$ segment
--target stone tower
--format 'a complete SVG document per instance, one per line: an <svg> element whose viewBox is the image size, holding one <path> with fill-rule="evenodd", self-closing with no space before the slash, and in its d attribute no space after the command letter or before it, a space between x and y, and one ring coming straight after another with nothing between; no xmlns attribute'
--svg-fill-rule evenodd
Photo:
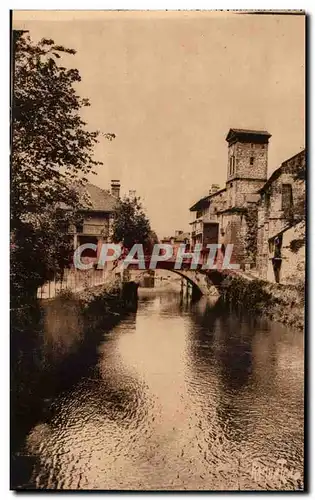
<svg viewBox="0 0 315 500"><path fill-rule="evenodd" d="M263 186L267 179L268 159L268 145L271 135L266 131L261 131L237 129L230 129L225 140L228 142L228 158L226 187L227 191L227 208L243 206L246 201Z"/></svg>

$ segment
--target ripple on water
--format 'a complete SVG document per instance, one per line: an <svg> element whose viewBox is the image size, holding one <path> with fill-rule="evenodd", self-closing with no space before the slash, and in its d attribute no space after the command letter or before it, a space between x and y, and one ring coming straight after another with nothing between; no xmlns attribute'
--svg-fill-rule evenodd
<svg viewBox="0 0 315 500"><path fill-rule="evenodd" d="M211 309L197 306L183 308L176 295L154 295L139 304L139 310L106 334L99 348L98 362L80 382L51 402L48 421L38 423L26 438L26 453L37 458L29 484L38 488L67 489L143 489L153 490L296 489L300 487L303 468L303 343L300 332L293 332L278 326L247 322L231 315L223 316Z"/></svg>

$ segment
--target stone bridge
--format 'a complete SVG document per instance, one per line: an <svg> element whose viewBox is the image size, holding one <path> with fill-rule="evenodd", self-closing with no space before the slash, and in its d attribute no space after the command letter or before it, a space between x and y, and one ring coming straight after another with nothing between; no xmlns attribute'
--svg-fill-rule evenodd
<svg viewBox="0 0 315 500"><path fill-rule="evenodd" d="M241 275L249 279L251 279L241 271L236 271L227 269L223 270L220 270L220 266L218 262L218 269L202 269L203 263L197 264L196 269L191 269L191 259L183 259L181 269L175 269L175 259L171 259L164 261L158 261L156 264L156 270L162 269L176 274L184 278L187 282L191 284L193 288L197 289L201 295L209 295L218 296L221 283L228 274L236 274ZM139 271L139 273L144 272L149 269L150 258L145 258L145 269L139 269L138 264L129 264L127 269ZM116 271L118 273L122 273L122 266L117 266Z"/></svg>

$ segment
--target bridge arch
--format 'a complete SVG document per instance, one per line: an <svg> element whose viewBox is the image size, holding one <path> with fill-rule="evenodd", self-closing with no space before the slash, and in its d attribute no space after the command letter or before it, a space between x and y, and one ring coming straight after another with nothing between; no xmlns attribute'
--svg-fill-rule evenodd
<svg viewBox="0 0 315 500"><path fill-rule="evenodd" d="M176 274L187 280L194 288L198 290L201 295L219 295L218 291L214 284L210 283L207 279L207 274L201 273L197 270L180 270L170 269L168 270Z"/></svg>
<svg viewBox="0 0 315 500"><path fill-rule="evenodd" d="M196 294L203 295L219 295L216 285L211 280L207 278L207 274L201 272L197 270L185 269L180 269L178 270L173 267L166 267L157 265L156 270L162 270L173 273L181 277L191 284ZM146 272L146 270L141 270L131 266L131 270L137 271L140 275Z"/></svg>

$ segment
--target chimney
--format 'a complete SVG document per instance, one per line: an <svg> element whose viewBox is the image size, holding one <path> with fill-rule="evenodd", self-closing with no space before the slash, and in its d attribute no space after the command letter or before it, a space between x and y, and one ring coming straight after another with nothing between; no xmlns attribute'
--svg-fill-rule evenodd
<svg viewBox="0 0 315 500"><path fill-rule="evenodd" d="M118 180L111 180L111 193L113 197L119 198L120 196L120 181Z"/></svg>
<svg viewBox="0 0 315 500"><path fill-rule="evenodd" d="M220 186L217 184L212 184L210 189L209 191L209 195L211 195L218 191L219 189L220 191Z"/></svg>

